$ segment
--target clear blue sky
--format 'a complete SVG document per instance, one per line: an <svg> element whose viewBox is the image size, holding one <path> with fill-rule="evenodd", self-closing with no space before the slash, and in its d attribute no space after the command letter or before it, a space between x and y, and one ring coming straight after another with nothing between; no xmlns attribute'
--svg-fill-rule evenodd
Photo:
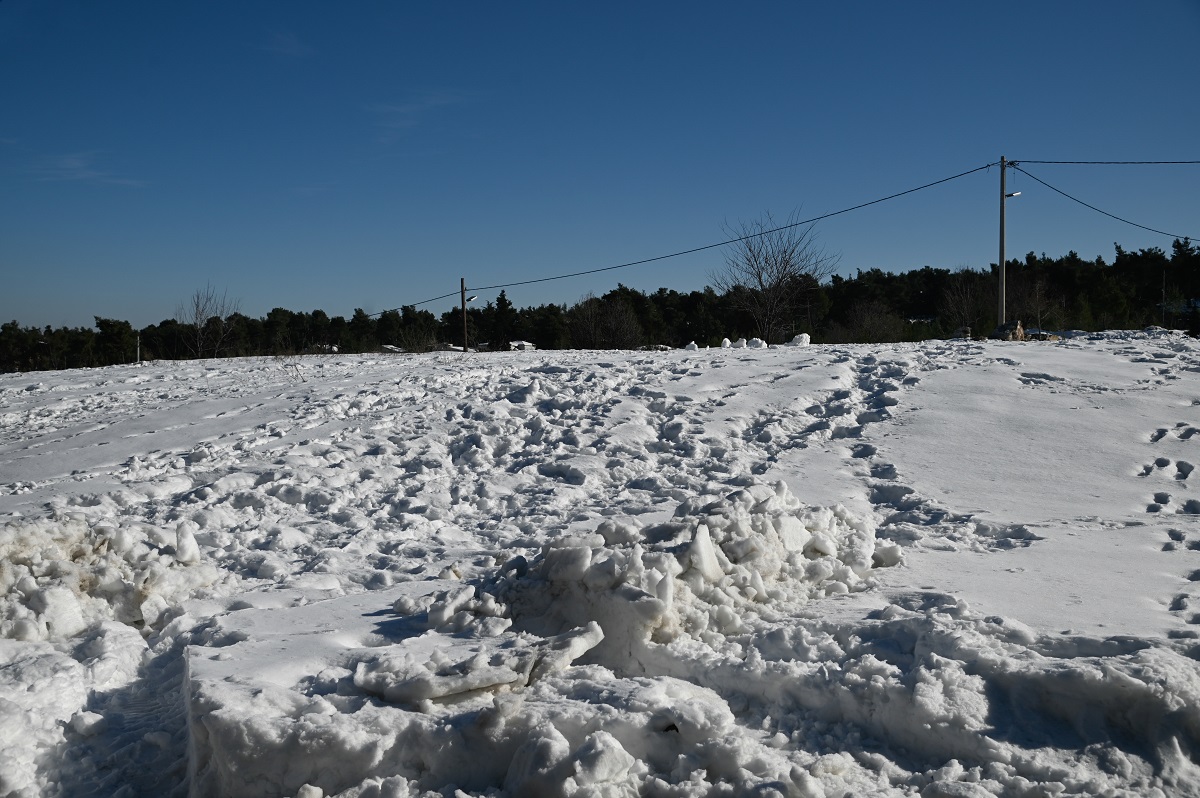
<svg viewBox="0 0 1200 798"><path fill-rule="evenodd" d="M0 320L32 325L90 325L95 314L144 325L172 316L177 303L207 281L237 297L250 316L280 307L350 315L357 306L375 312L458 290L460 275L476 287L599 268L720 241L724 223L795 210L814 217L999 160L1200 160L1200 2L1193 0L1050 2L753 2L457 3L0 0ZM985 267L997 259L998 169L820 223L821 242L841 257L841 270ZM1027 166L1030 173L1104 210L1168 232L1200 236L1200 167ZM1129 249L1170 245L1171 239L1111 221L1010 172L1008 251L1112 257L1114 240ZM645 290L702 288L722 260L718 249L645 266L508 290L515 304L565 303L624 284Z"/></svg>

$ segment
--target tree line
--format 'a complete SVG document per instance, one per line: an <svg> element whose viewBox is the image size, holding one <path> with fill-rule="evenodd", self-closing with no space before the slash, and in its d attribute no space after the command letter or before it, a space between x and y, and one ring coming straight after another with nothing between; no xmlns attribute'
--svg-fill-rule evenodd
<svg viewBox="0 0 1200 798"><path fill-rule="evenodd" d="M775 344L807 332L815 343L882 343L987 333L997 325L997 266L982 270L925 267L900 274L871 269L849 277L829 273L832 260L819 251L816 259L790 271L771 264L774 283L761 273L731 274L741 254L735 248L727 257L728 269L712 276L713 287L684 293L664 287L651 294L621 285L601 296L585 296L572 305L548 304L517 309L502 290L494 301L467 308L467 347L507 349L512 341L527 341L542 349L630 349L650 346L719 345L723 338L759 337ZM171 318L136 330L128 321L95 317L95 327L22 327L16 320L0 325L0 372L104 366L144 360L384 351L388 349L418 352L463 345L463 313L458 307L440 315L412 307L372 315L359 308L349 317L276 308L258 319L247 315L210 287L196 292ZM1073 251L1057 259L1032 253L1006 263L1008 317L1045 330L1137 329L1157 324L1200 334L1200 248L1186 239L1174 241L1169 253L1156 247L1129 252L1116 244L1113 261L1084 259Z"/></svg>

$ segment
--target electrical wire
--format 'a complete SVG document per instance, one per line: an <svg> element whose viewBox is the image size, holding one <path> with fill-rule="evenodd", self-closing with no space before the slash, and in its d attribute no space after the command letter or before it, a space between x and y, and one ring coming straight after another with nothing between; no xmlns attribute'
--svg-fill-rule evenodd
<svg viewBox="0 0 1200 798"><path fill-rule="evenodd" d="M461 292L456 291L429 299L414 303L409 303L399 307L377 312L376 313L366 314L368 318L378 316L380 316L385 313L402 310L405 307L416 307L450 297Z"/></svg>
<svg viewBox="0 0 1200 798"><path fill-rule="evenodd" d="M1009 163L1019 163L1073 165L1195 165L1200 164L1200 161L1193 160L1191 161L1063 161L1041 160L1029 160L1017 159Z"/></svg>
<svg viewBox="0 0 1200 798"><path fill-rule="evenodd" d="M995 166L1000 162L996 161L955 175L904 191L837 211L753 234L668 254L611 266L530 280L485 286L472 286L468 290L481 291L520 286L598 273L640 265L696 253L763 236L800 226L812 224L819 221L877 204L960 178Z"/></svg>
<svg viewBox="0 0 1200 798"><path fill-rule="evenodd" d="M1071 200L1101 214L1121 222L1158 234L1178 239L1194 239L1194 237L1170 233L1139 224L1102 210L1079 199L1045 182L1014 163L1008 163L1009 167L1024 174L1042 185ZM1022 163L1031 163L1031 161L1026 161Z"/></svg>
<svg viewBox="0 0 1200 798"><path fill-rule="evenodd" d="M999 165L997 161L952 176L874 200L819 216L744 236L668 254L605 267L528 280L484 286L472 286L467 290L476 291L493 290L534 284L627 268L705 251L820 221L894 199L964 177ZM1094 165L1199 165L1200 161L1078 161L1030 160L1013 160L1007 162L1007 166L1021 172L1037 182L1069 199L1101 214L1130 225L1165 236L1194 239L1194 237L1177 235L1141 225L1097 208L1045 182L1023 169L1017 164ZM405 307L417 307L454 296L457 292L451 292L443 295L368 315L372 317L399 310Z"/></svg>

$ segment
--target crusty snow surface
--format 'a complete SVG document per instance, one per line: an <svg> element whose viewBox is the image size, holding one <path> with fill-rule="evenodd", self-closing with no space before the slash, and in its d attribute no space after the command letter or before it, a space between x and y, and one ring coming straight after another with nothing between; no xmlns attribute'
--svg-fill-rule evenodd
<svg viewBox="0 0 1200 798"><path fill-rule="evenodd" d="M1200 341L1158 329L1074 337L1059 343L943 342L878 346L755 346L656 352L551 352L198 361L0 377L0 796L777 796L1200 795L1200 405Z"/></svg>

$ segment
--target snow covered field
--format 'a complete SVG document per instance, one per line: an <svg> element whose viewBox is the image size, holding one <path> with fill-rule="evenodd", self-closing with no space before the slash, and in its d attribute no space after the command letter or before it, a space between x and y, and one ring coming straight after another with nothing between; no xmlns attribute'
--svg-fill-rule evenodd
<svg viewBox="0 0 1200 798"><path fill-rule="evenodd" d="M909 345L746 348L645 353L579 352L227 360L0 376L0 795L487 796L1200 795L1200 451L1200 341L1156 330L1079 337L1060 343L929 342Z"/></svg>

